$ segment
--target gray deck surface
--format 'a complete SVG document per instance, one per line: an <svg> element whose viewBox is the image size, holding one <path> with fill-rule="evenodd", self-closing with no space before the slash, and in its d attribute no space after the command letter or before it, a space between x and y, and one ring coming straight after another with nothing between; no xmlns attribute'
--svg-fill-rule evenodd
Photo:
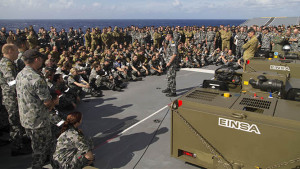
<svg viewBox="0 0 300 169"><path fill-rule="evenodd" d="M106 90L103 92L104 96L97 98L85 97L77 109L83 113L83 123L81 127L86 135L93 137L95 145L94 153L96 158L94 167L102 169L122 168L129 169L133 168L140 169L197 169L198 167L193 166L174 158L170 157L170 114L166 105L176 98L168 98L160 91L166 87L166 75L161 76L149 76L138 82L129 82L127 88L122 92L117 92ZM177 94L181 95L193 88L200 85L204 79L211 79L214 74L182 70L177 73ZM11 168L16 169L30 168L31 159L31 155L14 157L10 157L10 151L9 146L0 147L0 169L7 169ZM204 69L209 69L214 70L216 66L212 66ZM139 124L127 130L130 127L138 122ZM149 115L154 115L149 118L145 120ZM192 69L195 70L202 70L200 69Z"/></svg>
<svg viewBox="0 0 300 169"><path fill-rule="evenodd" d="M274 20L267 26L273 26L284 25L288 26L289 25L296 25L300 24L300 17L275 17ZM271 18L269 17L263 17L261 18L256 18L250 19L241 24L241 26L250 26L255 25L262 26L266 24Z"/></svg>
<svg viewBox="0 0 300 169"><path fill-rule="evenodd" d="M300 17L289 17L285 18L275 18L275 20L271 23L269 24L275 26L282 25L282 24L287 26L290 25L298 25L300 23L299 20Z"/></svg>
<svg viewBox="0 0 300 169"><path fill-rule="evenodd" d="M270 18L252 18L254 19L250 19L241 24L241 26L249 26L256 25L261 26L265 24Z"/></svg>

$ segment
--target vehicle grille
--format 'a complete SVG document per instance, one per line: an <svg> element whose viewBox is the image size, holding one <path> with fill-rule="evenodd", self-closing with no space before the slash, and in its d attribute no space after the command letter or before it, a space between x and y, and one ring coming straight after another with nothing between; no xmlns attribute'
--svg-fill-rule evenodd
<svg viewBox="0 0 300 169"><path fill-rule="evenodd" d="M218 97L218 93L204 91L198 90L196 90L186 96L188 98L199 99L207 101L211 101L215 99L216 97L217 95Z"/></svg>
<svg viewBox="0 0 300 169"><path fill-rule="evenodd" d="M267 109L269 109L271 104L271 102L270 101L262 100L255 99L249 98L243 98L241 102L240 101L240 105L244 105L252 107Z"/></svg>

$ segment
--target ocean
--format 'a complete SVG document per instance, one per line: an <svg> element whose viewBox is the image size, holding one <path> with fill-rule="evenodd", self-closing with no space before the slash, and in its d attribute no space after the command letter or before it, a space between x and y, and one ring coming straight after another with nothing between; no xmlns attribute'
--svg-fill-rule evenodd
<svg viewBox="0 0 300 169"><path fill-rule="evenodd" d="M55 19L43 20L12 20L0 19L0 27L6 27L7 31L12 30L14 31L18 28L23 29L32 25L37 32L40 27L44 27L48 31L52 25L57 28L57 31L59 31L63 28L65 28L67 32L71 26L75 29L81 28L84 32L87 28L98 27L101 29L105 27L112 26L112 27L116 26L124 28L133 25L141 27L148 26L156 26L154 27L161 26L203 26L201 25L208 26L219 26L220 24L225 25L233 25L237 26L241 24L247 20L237 19L234 20L230 19L172 19L83 19L85 20L79 19L63 19L59 20Z"/></svg>

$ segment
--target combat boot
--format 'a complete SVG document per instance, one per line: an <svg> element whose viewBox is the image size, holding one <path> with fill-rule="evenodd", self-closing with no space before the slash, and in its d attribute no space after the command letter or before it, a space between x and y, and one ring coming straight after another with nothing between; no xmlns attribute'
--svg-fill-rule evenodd
<svg viewBox="0 0 300 169"><path fill-rule="evenodd" d="M169 97L176 97L178 95L175 93L167 93L166 96Z"/></svg>
<svg viewBox="0 0 300 169"><path fill-rule="evenodd" d="M162 93L170 93L172 91L168 88L167 88L163 90L162 89Z"/></svg>

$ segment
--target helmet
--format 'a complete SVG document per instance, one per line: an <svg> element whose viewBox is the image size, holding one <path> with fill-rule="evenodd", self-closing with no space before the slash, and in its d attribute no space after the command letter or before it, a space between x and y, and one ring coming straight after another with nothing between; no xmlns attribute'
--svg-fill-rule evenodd
<svg viewBox="0 0 300 169"><path fill-rule="evenodd" d="M282 51L290 51L291 49L290 45L284 45L282 49L284 50Z"/></svg>

